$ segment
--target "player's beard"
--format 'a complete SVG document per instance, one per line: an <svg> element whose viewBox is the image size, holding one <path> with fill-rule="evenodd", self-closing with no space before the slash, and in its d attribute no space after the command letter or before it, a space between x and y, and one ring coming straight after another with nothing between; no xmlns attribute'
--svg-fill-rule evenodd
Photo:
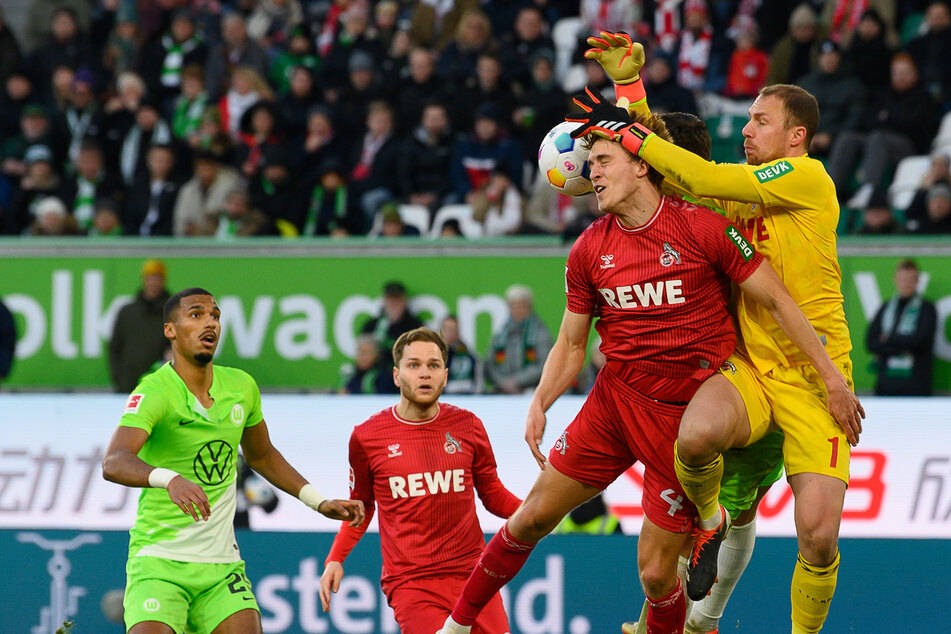
<svg viewBox="0 0 951 634"><path fill-rule="evenodd" d="M194 355L194 359L197 364L201 366L206 366L212 361L213 357L213 353L205 352L200 352Z"/></svg>

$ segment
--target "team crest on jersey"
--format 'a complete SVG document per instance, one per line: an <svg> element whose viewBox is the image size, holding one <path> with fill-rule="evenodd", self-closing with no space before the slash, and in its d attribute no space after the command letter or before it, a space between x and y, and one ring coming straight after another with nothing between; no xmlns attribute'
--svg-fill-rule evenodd
<svg viewBox="0 0 951 634"><path fill-rule="evenodd" d="M391 458L403 455L400 449L400 444L398 443L388 445L388 449L389 453L387 457Z"/></svg>
<svg viewBox="0 0 951 634"><path fill-rule="evenodd" d="M243 407L240 403L236 403L231 410L230 417L232 422L235 426L239 426L243 424L245 416L245 413Z"/></svg>
<svg viewBox="0 0 951 634"><path fill-rule="evenodd" d="M663 252L660 258L660 262L662 266L667 267L675 263L680 265L681 259L679 252L672 247L668 242L664 242L662 248Z"/></svg>
<svg viewBox="0 0 951 634"><path fill-rule="evenodd" d="M722 374L728 372L732 375L735 375L737 371L737 367L732 361L726 360L721 365L719 369Z"/></svg>
<svg viewBox="0 0 951 634"><path fill-rule="evenodd" d="M141 394L131 394L127 402L125 409L125 413L130 413L134 414L138 412L141 402L145 395Z"/></svg>
<svg viewBox="0 0 951 634"><path fill-rule="evenodd" d="M610 268L614 268L615 264L613 263L614 255L612 254L605 255L601 255L600 258L602 262L600 269L604 270Z"/></svg>
<svg viewBox="0 0 951 634"><path fill-rule="evenodd" d="M567 448L568 450L567 435L567 429L562 434L560 438L555 442L554 446L554 450L558 452L562 455L565 455Z"/></svg>
<svg viewBox="0 0 951 634"><path fill-rule="evenodd" d="M445 438L444 450L448 454L462 453L462 448L460 442L453 438L449 432L447 432Z"/></svg>

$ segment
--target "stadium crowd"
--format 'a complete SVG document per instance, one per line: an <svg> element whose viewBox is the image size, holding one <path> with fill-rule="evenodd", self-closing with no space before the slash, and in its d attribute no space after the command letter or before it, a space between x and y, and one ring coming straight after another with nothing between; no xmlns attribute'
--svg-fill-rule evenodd
<svg viewBox="0 0 951 634"><path fill-rule="evenodd" d="M397 0L35 0L17 35L0 15L0 233L8 235L177 236L415 235L429 232L438 209L462 205L466 217L434 230L440 235L464 234L474 222L480 235L576 232L594 216L594 201L557 196L536 173L535 156L541 138L570 109L569 93L586 84L613 92L598 63L583 59L584 36L604 30L630 32L646 45L648 63L643 71L652 109L687 112L705 116L715 140L734 144L723 160L735 160L738 129L730 130L729 113L742 113L763 84L797 82L817 95L823 120L810 152L823 160L835 180L843 209L840 234L951 233L951 183L939 123L951 106L951 12L946 2L879 0L688 0L681 2L637 0ZM898 203L886 193L901 159L934 151L934 168L914 174L913 199ZM423 215L411 223L407 205Z"/></svg>

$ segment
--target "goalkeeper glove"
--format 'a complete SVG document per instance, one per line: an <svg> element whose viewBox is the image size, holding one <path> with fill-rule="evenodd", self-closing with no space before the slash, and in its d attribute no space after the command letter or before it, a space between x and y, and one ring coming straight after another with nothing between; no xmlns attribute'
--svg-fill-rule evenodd
<svg viewBox="0 0 951 634"><path fill-rule="evenodd" d="M573 98L574 103L582 109L585 113L569 113L564 120L581 124L571 134L572 138L578 138L592 133L607 139L620 142L623 147L636 156L643 144L653 133L650 129L640 123L632 122L626 109L615 106L605 101L589 87L585 87L585 93Z"/></svg>
<svg viewBox="0 0 951 634"><path fill-rule="evenodd" d="M619 105L624 107L645 99L646 95L639 73L645 61L645 55L643 45L633 41L628 34L621 32L614 33L602 31L599 37L589 37L586 42L592 47L583 54L586 59L596 60L615 84L616 97Z"/></svg>

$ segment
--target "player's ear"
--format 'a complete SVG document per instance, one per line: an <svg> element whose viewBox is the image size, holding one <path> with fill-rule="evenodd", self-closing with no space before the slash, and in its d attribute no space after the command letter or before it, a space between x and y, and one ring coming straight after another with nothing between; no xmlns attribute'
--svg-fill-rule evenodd
<svg viewBox="0 0 951 634"><path fill-rule="evenodd" d="M395 366L393 368L393 379L394 383L398 388L399 386L399 379L398 381L399 368Z"/></svg>
<svg viewBox="0 0 951 634"><path fill-rule="evenodd" d="M171 322L165 322L163 327L164 329L164 336L170 340L174 340L175 338L174 324Z"/></svg>

